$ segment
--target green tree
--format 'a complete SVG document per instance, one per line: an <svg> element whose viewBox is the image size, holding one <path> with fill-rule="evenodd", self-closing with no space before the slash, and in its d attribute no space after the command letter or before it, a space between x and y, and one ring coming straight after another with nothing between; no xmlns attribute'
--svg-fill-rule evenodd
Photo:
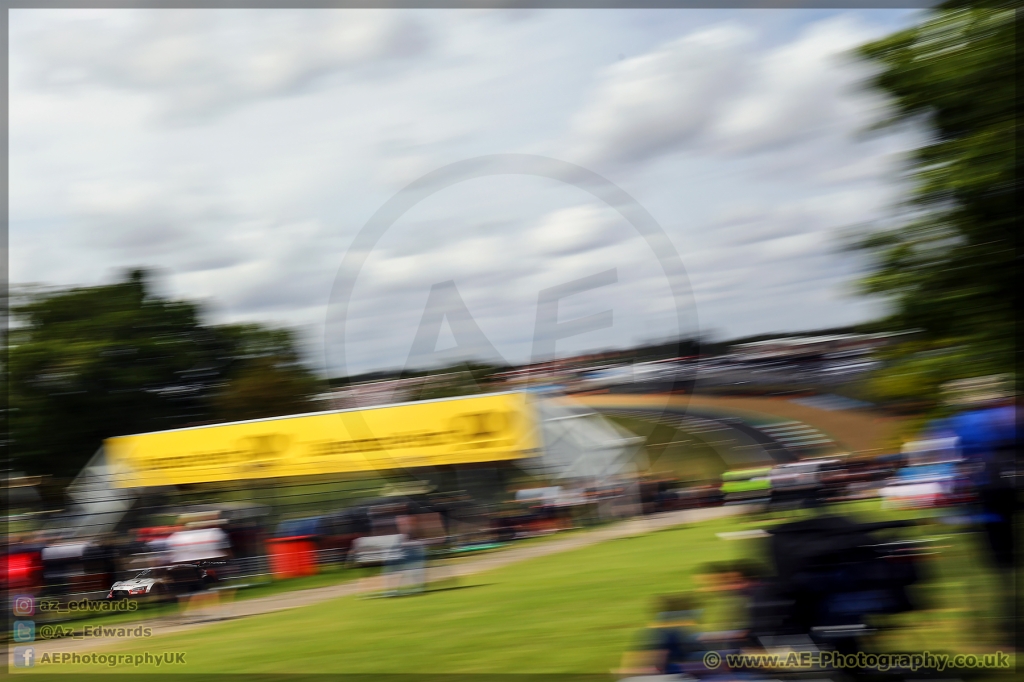
<svg viewBox="0 0 1024 682"><path fill-rule="evenodd" d="M870 271L863 283L865 293L885 296L892 302L891 328L918 331L913 341L892 352L886 374L873 383L878 397L894 397L934 407L939 383L958 377L997 372L1013 372L1015 361L1015 300L1017 292L1017 239L1020 231L1015 200L1019 174L1016 150L1017 118L1015 39L1021 14L1008 4L980 4L956 1L942 4L917 25L860 48L861 55L880 68L871 84L889 96L894 108L882 125L923 124L931 136L911 157L909 170L913 191L894 227L870 232L856 245L869 255Z"/></svg>
<svg viewBox="0 0 1024 682"><path fill-rule="evenodd" d="M164 299L151 293L145 272L137 270L115 284L30 295L27 301L12 307L14 322L8 341L11 453L18 469L61 476L73 476L107 437L230 419L302 411L317 382L298 362L291 333L251 325L219 327L202 324L200 309L194 303ZM244 385L245 401L234 397Z"/></svg>
<svg viewBox="0 0 1024 682"><path fill-rule="evenodd" d="M218 331L232 352L230 363L225 372L226 382L219 386L213 396L213 413L218 419L233 421L307 412L318 408L310 397L323 389L320 383L301 363L293 333L286 329L268 329L258 325L221 326Z"/></svg>

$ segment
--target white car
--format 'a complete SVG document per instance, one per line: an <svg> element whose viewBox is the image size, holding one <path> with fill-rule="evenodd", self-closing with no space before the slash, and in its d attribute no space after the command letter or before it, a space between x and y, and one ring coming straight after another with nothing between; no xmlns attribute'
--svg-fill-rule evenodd
<svg viewBox="0 0 1024 682"><path fill-rule="evenodd" d="M179 564L177 565L150 568L141 571L129 579L117 581L111 587L106 599L142 598L147 596L168 597L178 594L200 590L216 580L216 573L196 564Z"/></svg>

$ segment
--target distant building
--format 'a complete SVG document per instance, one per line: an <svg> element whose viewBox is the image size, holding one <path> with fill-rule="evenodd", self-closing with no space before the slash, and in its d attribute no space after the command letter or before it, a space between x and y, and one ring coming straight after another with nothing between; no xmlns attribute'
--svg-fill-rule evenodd
<svg viewBox="0 0 1024 682"><path fill-rule="evenodd" d="M886 344L894 334L887 333L877 334L844 334L813 336L785 337L735 345L731 347L731 353L737 361L752 361L824 357L835 358L865 355Z"/></svg>
<svg viewBox="0 0 1024 682"><path fill-rule="evenodd" d="M413 398L416 391L422 388L427 384L430 377L416 377L404 379L376 380L357 384L318 395L314 398L323 403L325 409L349 409L406 402Z"/></svg>

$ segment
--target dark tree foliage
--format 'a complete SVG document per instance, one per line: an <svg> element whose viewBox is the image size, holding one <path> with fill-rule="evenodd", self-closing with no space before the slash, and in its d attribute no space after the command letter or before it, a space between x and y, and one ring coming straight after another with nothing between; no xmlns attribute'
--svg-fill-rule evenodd
<svg viewBox="0 0 1024 682"><path fill-rule="evenodd" d="M862 47L861 55L881 68L871 84L892 98L894 113L882 126L911 122L925 125L931 137L911 158L912 196L894 227L869 233L857 245L869 255L872 270L863 282L865 293L887 296L893 305L889 326L903 330L921 330L913 342L899 347L876 387L880 393L934 405L938 384L948 379L987 373L1014 372L1019 223L1016 202L1020 171L1017 156L1016 35L1020 25L1020 11L1008 3L947 2L928 14L923 23Z"/></svg>
<svg viewBox="0 0 1024 682"><path fill-rule="evenodd" d="M213 394L212 415L221 420L242 420L306 412L317 408L310 400L312 395L326 388L308 372L301 362L292 331L285 329L270 329L256 325L237 325L216 328L231 351L225 375L228 381Z"/></svg>
<svg viewBox="0 0 1024 682"><path fill-rule="evenodd" d="M145 271L133 271L122 281L110 285L73 289L28 297L28 301L12 308L14 324L9 334L9 359L11 456L17 469L58 476L73 476L108 437L219 421L276 415L310 409L309 396L317 391L317 380L299 363L291 332L254 326L213 326L202 324L199 306L189 302L163 299L150 293Z"/></svg>

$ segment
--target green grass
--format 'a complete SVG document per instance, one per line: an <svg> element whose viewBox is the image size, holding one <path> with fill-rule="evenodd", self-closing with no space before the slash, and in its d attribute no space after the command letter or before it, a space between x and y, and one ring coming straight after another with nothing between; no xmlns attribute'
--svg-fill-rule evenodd
<svg viewBox="0 0 1024 682"><path fill-rule="evenodd" d="M234 592L233 597L235 601L272 596L278 594L338 585L379 574L380 567L349 567L338 564L329 564L321 567L316 575L285 579L272 579L268 576L239 582L244 586ZM122 612L66 613L57 614L41 613L34 618L39 623L60 623L68 627L79 629L84 625L102 625L106 626L143 621L178 615L182 608L176 603L140 602L138 610ZM445 565L454 565L507 549L527 547L566 537L585 529L572 529L553 534L517 540L512 544L496 548L455 554L440 561ZM440 562L433 560L430 565L437 566Z"/></svg>
<svg viewBox="0 0 1024 682"><path fill-rule="evenodd" d="M722 543L714 534L731 526L725 521L608 542L571 552L535 559L466 579L454 588L397 599L343 598L300 609L209 626L191 632L103 649L117 652L187 651L187 672L324 672L405 673L419 671L442 672L605 672L616 666L638 627L645 623L653 596L687 589L691 570L710 556L736 555L740 543ZM96 668L61 666L59 670L87 672Z"/></svg>
<svg viewBox="0 0 1024 682"><path fill-rule="evenodd" d="M281 593L329 586L347 582L378 573L379 568L349 568L338 565L328 565L315 575L283 580L273 580L265 578L255 583L248 581L244 582L245 587L234 592L234 599L241 600L270 596ZM37 623L50 622L63 624L73 628L86 624L93 625L110 625L153 619L177 614L181 608L176 602L164 603L140 601L138 610L121 612L106 612L59 614L52 618L47 618L48 613L40 613L36 618Z"/></svg>
<svg viewBox="0 0 1024 682"><path fill-rule="evenodd" d="M746 557L763 558L764 540L721 540L715 533L751 527L764 527L783 518L765 516L724 519L627 538L523 562L465 579L456 588L396 599L342 598L303 608L203 627L186 633L102 648L103 652L185 651L187 665L173 672L204 673L378 673L605 673L616 665L648 618L653 596L690 590L692 573L701 563ZM948 528L924 525L910 532L946 536L946 549L927 571L924 584L916 591L928 610L890 619L900 630L876 643L885 650L970 652L987 648L989 642L984 623L997 595L978 559L977 536L952 534ZM843 511L865 519L891 518L896 514L882 511L876 501L843 505ZM713 601L703 617L709 630L727 623L729 606ZM98 672L97 666L42 666L36 671Z"/></svg>

